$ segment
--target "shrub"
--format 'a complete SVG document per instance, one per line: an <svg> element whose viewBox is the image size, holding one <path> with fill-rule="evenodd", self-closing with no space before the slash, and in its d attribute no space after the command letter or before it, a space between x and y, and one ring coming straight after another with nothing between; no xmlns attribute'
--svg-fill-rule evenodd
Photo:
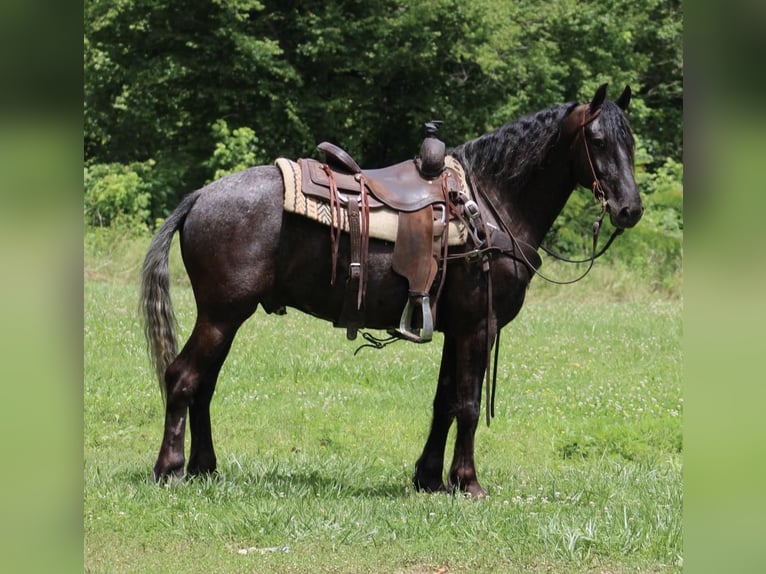
<svg viewBox="0 0 766 574"><path fill-rule="evenodd" d="M637 170L636 177L644 198L645 212L642 220L636 228L625 234L624 240L631 246L628 263L647 277L651 277L656 288L664 290L674 290L679 286L682 269L683 240L683 165L669 157L660 167L652 172Z"/></svg>
<svg viewBox="0 0 766 574"><path fill-rule="evenodd" d="M129 164L113 163L88 165L84 171L84 212L87 224L100 227L110 226L120 219L123 225L147 225L150 219L151 191L150 173L154 164L153 159L145 162L136 162Z"/></svg>
<svg viewBox="0 0 766 574"><path fill-rule="evenodd" d="M219 179L225 175L246 169L256 164L257 157L256 153L259 140L254 131L248 127L242 127L230 130L226 120L220 119L212 123L211 130L216 141L216 145L211 158L205 162L205 166L213 170L213 179Z"/></svg>

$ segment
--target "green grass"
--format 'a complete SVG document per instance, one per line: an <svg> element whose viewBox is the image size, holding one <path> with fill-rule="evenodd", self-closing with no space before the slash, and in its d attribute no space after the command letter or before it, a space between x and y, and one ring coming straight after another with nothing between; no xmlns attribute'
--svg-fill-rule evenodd
<svg viewBox="0 0 766 574"><path fill-rule="evenodd" d="M491 497L477 502L460 496L416 494L409 481L427 433L439 361L440 339L427 346L399 343L382 351L365 350L353 358L355 343L346 341L344 331L294 311L281 318L258 313L242 327L220 377L211 412L220 476L160 487L149 479L162 434L163 403L148 360L137 311L138 289L131 270L105 278L91 270L100 259L86 253L84 425L84 555L88 572L680 572L682 544L680 337L680 301L608 300L534 296L534 284L527 305L503 334L495 420L490 428L478 427L476 455L479 477ZM172 290L183 340L193 322L193 297L180 278Z"/></svg>

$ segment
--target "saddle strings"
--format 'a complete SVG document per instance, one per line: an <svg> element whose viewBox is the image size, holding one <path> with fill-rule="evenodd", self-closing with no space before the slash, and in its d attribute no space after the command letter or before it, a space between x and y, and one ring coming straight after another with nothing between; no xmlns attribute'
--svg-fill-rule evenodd
<svg viewBox="0 0 766 574"><path fill-rule="evenodd" d="M340 202L337 185L332 171L326 163L321 165L323 170L327 175L329 183L330 207L331 217L330 230L332 257L331 285L335 284L339 246L341 230L341 220L342 216Z"/></svg>

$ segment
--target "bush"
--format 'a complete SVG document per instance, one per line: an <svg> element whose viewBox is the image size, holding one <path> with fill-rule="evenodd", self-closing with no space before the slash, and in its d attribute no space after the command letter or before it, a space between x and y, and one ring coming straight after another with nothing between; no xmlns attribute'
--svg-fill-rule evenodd
<svg viewBox="0 0 766 574"><path fill-rule="evenodd" d="M210 127L217 144L211 158L205 162L205 166L214 170L213 180L218 179L225 175L246 169L256 164L258 158L256 153L259 140L252 129L248 127L242 127L230 130L226 120L219 119Z"/></svg>
<svg viewBox="0 0 766 574"><path fill-rule="evenodd" d="M85 190L84 213L88 224L99 227L109 226L121 219L123 225L148 225L150 218L150 208L152 194L150 176L154 161L150 160L144 162L135 162L130 164L112 163L87 166L84 172L84 186Z"/></svg>
<svg viewBox="0 0 766 574"><path fill-rule="evenodd" d="M643 195L645 208L643 219L636 228L625 234L624 240L632 248L624 250L629 254L628 264L640 271L646 277L651 277L655 288L663 290L676 290L680 284L682 269L683 243L683 165L669 157L659 168L652 172L637 170L636 178Z"/></svg>

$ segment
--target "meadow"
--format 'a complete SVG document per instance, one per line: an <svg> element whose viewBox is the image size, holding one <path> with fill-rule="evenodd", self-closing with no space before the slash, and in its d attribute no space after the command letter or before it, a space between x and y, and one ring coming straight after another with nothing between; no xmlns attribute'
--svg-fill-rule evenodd
<svg viewBox="0 0 766 574"><path fill-rule="evenodd" d="M459 495L416 493L409 481L428 430L440 355L440 335L429 345L398 343L380 351L366 349L353 356L358 343L346 341L344 331L293 310L281 318L258 311L242 328L221 374L211 409L219 475L171 485L155 485L150 476L161 438L164 405L147 356L139 319L137 273L145 238L113 240L86 236L84 324L84 559L86 572L557 572L680 572L682 568L682 478L681 299L644 290L627 274L603 267L573 287L549 287L535 279L521 315L503 331L495 418L489 429L482 421L477 432L477 470L491 497L475 501ZM194 301L175 252L173 294L182 341L194 322Z"/></svg>

